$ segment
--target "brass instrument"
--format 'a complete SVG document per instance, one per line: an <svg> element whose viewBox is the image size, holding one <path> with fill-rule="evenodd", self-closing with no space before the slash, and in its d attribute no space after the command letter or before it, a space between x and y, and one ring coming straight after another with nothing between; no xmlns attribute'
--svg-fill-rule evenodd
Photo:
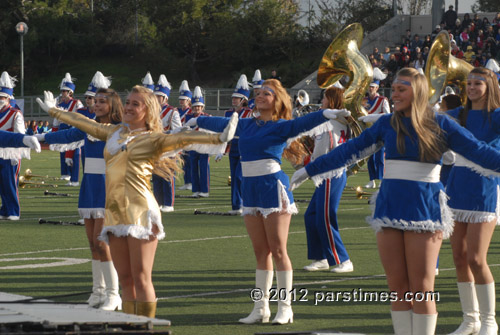
<svg viewBox="0 0 500 335"><path fill-rule="evenodd" d="M26 176L19 176L18 184L20 188L38 188L43 186L48 187L58 187L58 185L45 184L44 181L38 182L27 181L25 177Z"/></svg>
<svg viewBox="0 0 500 335"><path fill-rule="evenodd" d="M26 169L23 175L26 180L30 180L33 178L37 178L51 180L60 180L60 178L56 177L49 177L47 174L46 176L36 175L32 174L32 173L31 169Z"/></svg>
<svg viewBox="0 0 500 335"><path fill-rule="evenodd" d="M429 102L432 106L437 103L445 87L453 85L460 87L460 95L462 103L465 103L467 98L466 91L466 83L469 72L473 69L472 65L451 55L451 42L447 31L441 31L436 37L432 44L429 52L428 59L425 70L425 75L429 85Z"/></svg>
<svg viewBox="0 0 500 335"><path fill-rule="evenodd" d="M309 96L307 92L304 90L302 89L298 91L297 96L296 102L297 102L303 107L309 104Z"/></svg>
<svg viewBox="0 0 500 335"><path fill-rule="evenodd" d="M362 199L366 199L368 198L363 196L367 195L370 196L373 194L366 192L364 192L363 188L360 186L359 185L356 189L356 198L361 200Z"/></svg>
<svg viewBox="0 0 500 335"><path fill-rule="evenodd" d="M346 108L351 111L351 116L347 118L347 122L354 136L359 136L366 126L363 122L358 122L358 118L368 114L362 104L362 101L366 91L373 78L373 69L367 57L360 52L363 36L363 29L360 23L353 23L340 32L327 49L322 58L318 69L317 80L317 84L322 88L326 88L338 81L344 76L349 76L349 82L343 86L346 87L344 95ZM357 164L348 168L348 173L355 174L364 162L363 160Z"/></svg>

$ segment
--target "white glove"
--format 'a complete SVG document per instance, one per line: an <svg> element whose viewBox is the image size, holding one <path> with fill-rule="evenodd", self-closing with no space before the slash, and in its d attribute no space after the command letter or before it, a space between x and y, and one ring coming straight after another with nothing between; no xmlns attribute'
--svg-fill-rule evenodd
<svg viewBox="0 0 500 335"><path fill-rule="evenodd" d="M385 114L370 114L368 115L359 117L358 120L363 122L366 123L373 123L377 121L380 117L384 115Z"/></svg>
<svg viewBox="0 0 500 335"><path fill-rule="evenodd" d="M41 152L41 147L39 142L36 137L32 136L24 136L22 141L23 143L23 144L39 153Z"/></svg>
<svg viewBox="0 0 500 335"><path fill-rule="evenodd" d="M197 126L197 118L191 118L191 119L187 121L184 125L186 127L193 128Z"/></svg>
<svg viewBox="0 0 500 335"><path fill-rule="evenodd" d="M345 109L326 109L324 110L323 111L323 115L325 118L332 119L336 119L340 117L347 117L351 115L351 112Z"/></svg>
<svg viewBox="0 0 500 335"><path fill-rule="evenodd" d="M227 142L233 139L235 133L239 118L238 113L233 113L228 124L224 130L220 135L219 137L222 142Z"/></svg>
<svg viewBox="0 0 500 335"><path fill-rule="evenodd" d="M73 165L73 159L71 158L65 158L65 162L67 166L72 167Z"/></svg>
<svg viewBox="0 0 500 335"><path fill-rule="evenodd" d="M11 159L11 165L14 166L18 165L19 161L15 159Z"/></svg>
<svg viewBox="0 0 500 335"><path fill-rule="evenodd" d="M290 182L290 190L292 191L299 187L299 186L309 178L309 176L305 168L300 168L302 169L297 170L293 175Z"/></svg>
<svg viewBox="0 0 500 335"><path fill-rule="evenodd" d="M40 106L45 112L48 112L49 109L55 107L56 105L56 100L53 96L52 92L48 91L44 91L44 101L43 101L39 98L36 99L37 102Z"/></svg>
<svg viewBox="0 0 500 335"><path fill-rule="evenodd" d="M34 137L40 142L46 141L45 140L45 134L35 134Z"/></svg>
<svg viewBox="0 0 500 335"><path fill-rule="evenodd" d="M220 153L216 155L215 158L215 162L218 162L222 159L223 155L224 154Z"/></svg>

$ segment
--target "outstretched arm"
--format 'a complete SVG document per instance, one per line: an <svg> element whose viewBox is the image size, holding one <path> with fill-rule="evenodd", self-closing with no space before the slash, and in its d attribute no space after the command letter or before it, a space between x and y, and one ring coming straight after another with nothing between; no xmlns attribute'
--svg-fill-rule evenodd
<svg viewBox="0 0 500 335"><path fill-rule="evenodd" d="M114 131L117 125L107 124L102 124L88 118L78 113L64 111L56 108L55 105L55 100L51 92L45 90L44 95L44 101L37 97L37 102L43 110L47 112L50 115L63 122L71 125L101 140L105 141L110 134Z"/></svg>

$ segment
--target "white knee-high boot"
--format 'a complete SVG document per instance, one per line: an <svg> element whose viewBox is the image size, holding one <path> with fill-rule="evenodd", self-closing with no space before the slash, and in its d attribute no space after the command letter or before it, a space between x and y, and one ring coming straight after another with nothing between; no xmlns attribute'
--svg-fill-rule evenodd
<svg viewBox="0 0 500 335"><path fill-rule="evenodd" d="M105 285L104 295L105 297L104 301L100 308L100 309L113 311L122 309L122 302L119 293L119 285L118 276L112 261L107 262L101 262L101 266L104 277Z"/></svg>
<svg viewBox="0 0 500 335"><path fill-rule="evenodd" d="M419 335L434 335L437 321L438 314L419 314L413 313L412 318L412 334Z"/></svg>
<svg viewBox="0 0 500 335"><path fill-rule="evenodd" d="M395 335L412 335L412 310L402 311L391 311L391 315L393 327L394 329Z"/></svg>
<svg viewBox="0 0 500 335"><path fill-rule="evenodd" d="M479 312L478 300L476 294L476 290L474 282L457 282L459 294L463 315L463 320L458 329L449 335L478 335L480 327Z"/></svg>
<svg viewBox="0 0 500 335"><path fill-rule="evenodd" d="M91 307L96 308L100 305L104 295L104 290L105 286L103 274L101 268L101 261L92 259L92 274L93 282L92 293L87 301L90 308Z"/></svg>
<svg viewBox="0 0 500 335"><path fill-rule="evenodd" d="M277 271L277 282L278 304L278 311L275 317L272 322L274 324L280 324L293 323L293 312L291 306L291 296L290 291L292 290L293 282L293 271Z"/></svg>
<svg viewBox="0 0 500 335"><path fill-rule="evenodd" d="M262 296L260 300L258 300L258 296L251 296L255 300L253 309L249 316L239 319L239 323L250 324L261 322L266 324L269 320L271 314L269 306L270 288L271 290L273 279L273 270L262 270L256 269L256 289L259 289Z"/></svg>
<svg viewBox="0 0 500 335"><path fill-rule="evenodd" d="M479 308L480 317L481 325L479 335L498 335L498 325L495 318L495 283L494 282L487 284L475 284Z"/></svg>

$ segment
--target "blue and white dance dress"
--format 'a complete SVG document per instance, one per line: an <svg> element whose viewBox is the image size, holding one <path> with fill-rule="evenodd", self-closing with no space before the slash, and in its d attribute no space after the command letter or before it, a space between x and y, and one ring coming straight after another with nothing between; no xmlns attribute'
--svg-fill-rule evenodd
<svg viewBox="0 0 500 335"><path fill-rule="evenodd" d="M50 144L60 144L65 143L70 144L84 141L85 159L85 167L80 190L78 206L79 213L82 218L104 218L105 214L105 200L106 196L105 187L105 163L103 153L106 142L94 138L77 128L71 128L65 130L49 133L45 135L45 141Z"/></svg>
<svg viewBox="0 0 500 335"><path fill-rule="evenodd" d="M290 140L306 133L316 127L318 134L332 127L324 116L321 110L293 120L264 121L254 118L240 119L237 128L235 136L239 136L239 148L243 178L241 187L241 191L243 200L242 215L255 215L259 213L265 217L271 213L285 211L292 214L298 213L289 184L289 178L280 168L282 153ZM212 117L198 117L197 121L198 127L220 132L227 124L230 118ZM327 124L331 127L320 130L322 124Z"/></svg>
<svg viewBox="0 0 500 335"><path fill-rule="evenodd" d="M310 177L317 183L326 178L333 176L339 176L343 167L348 166L372 154L384 145L386 152L386 171L378 193L374 197L373 202L375 206L371 217L367 218L368 223L377 231L383 228L391 228L414 231L442 231L444 238L448 238L453 230L453 216L447 204L447 197L439 179L440 171L440 162L424 163L419 161L418 138L409 118L403 117L402 120L411 137L405 136L405 153L399 153L397 147L397 134L390 123L392 115L384 115L376 122L359 136L351 140L304 167ZM469 165L482 174L500 176L500 152L483 142L476 140L470 132L445 115L436 115L436 121L443 131L444 138L449 148L467 158Z"/></svg>
<svg viewBox="0 0 500 335"><path fill-rule="evenodd" d="M474 223L483 222L489 222L500 216L500 194L499 190L500 178L488 176L483 176L469 168L461 155L457 155L455 163L450 173L447 185L447 193L450 198L448 203L455 216L455 221L460 222ZM470 110L468 113L465 128L469 130L476 138L487 143L496 149L500 149L500 107L491 113L481 110ZM459 119L459 113L464 111L463 107L446 112L455 119Z"/></svg>

